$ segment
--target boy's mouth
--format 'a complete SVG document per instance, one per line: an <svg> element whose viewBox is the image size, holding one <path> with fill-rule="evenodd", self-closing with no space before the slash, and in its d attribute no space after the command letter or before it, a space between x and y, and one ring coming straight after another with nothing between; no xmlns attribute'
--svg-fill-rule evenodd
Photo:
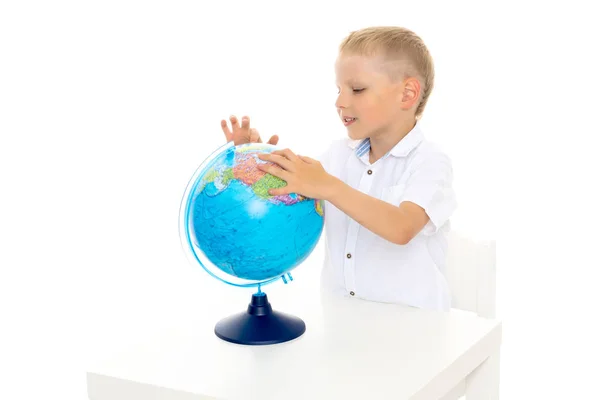
<svg viewBox="0 0 600 400"><path fill-rule="evenodd" d="M352 117L343 117L342 120L345 126L349 126L350 125L356 121L356 118Z"/></svg>

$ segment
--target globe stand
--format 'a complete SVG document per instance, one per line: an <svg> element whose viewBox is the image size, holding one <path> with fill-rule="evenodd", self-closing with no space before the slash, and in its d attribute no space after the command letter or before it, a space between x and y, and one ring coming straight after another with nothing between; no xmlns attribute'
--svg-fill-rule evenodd
<svg viewBox="0 0 600 400"><path fill-rule="evenodd" d="M273 310L269 302L266 294L260 291L252 295L251 301L246 312L238 313L220 320L215 327L215 334L223 340L237 344L252 345L267 345L280 343L292 340L300 336L305 332L306 328L304 321L298 317Z"/></svg>

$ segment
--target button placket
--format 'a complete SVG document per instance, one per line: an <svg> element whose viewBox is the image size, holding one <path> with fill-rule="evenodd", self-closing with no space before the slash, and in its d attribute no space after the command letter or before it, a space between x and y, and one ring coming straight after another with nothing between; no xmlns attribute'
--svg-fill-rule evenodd
<svg viewBox="0 0 600 400"><path fill-rule="evenodd" d="M359 226L355 221L351 220L350 219L349 223L346 242L346 253L344 256L344 275L345 285L347 290L351 291L355 289L355 279L354 260L352 254L355 248L357 239Z"/></svg>
<svg viewBox="0 0 600 400"><path fill-rule="evenodd" d="M355 282L355 269L354 258L360 226L357 222L350 218L349 217L349 222L346 240L346 251L344 263L344 277L346 288L351 296L355 296L356 287ZM373 169L368 167L368 169L361 176L360 180L356 189L364 193L369 193L373 181L372 177L373 175Z"/></svg>

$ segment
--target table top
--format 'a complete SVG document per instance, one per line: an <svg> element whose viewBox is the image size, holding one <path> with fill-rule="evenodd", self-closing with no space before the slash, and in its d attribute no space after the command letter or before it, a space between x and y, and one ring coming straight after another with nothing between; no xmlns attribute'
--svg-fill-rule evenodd
<svg viewBox="0 0 600 400"><path fill-rule="evenodd" d="M250 294L245 303L222 301L219 307L198 306L185 321L168 327L151 341L141 342L114 356L110 357L88 370L88 390L91 398L98 400L128 398L120 391L126 391L129 398L142 398L153 390L161 390L173 399L226 399L230 400L309 399L387 399L432 399L448 391L501 345L501 321L480 318L473 314L454 310L447 313L423 310L400 305L369 302L354 298L322 295L312 301L299 302L297 291L287 289L286 294L268 295L274 310L296 315L305 321L307 328L302 336L289 342L265 346L238 345L223 341L214 335L214 325L219 319L244 310L250 300Z"/></svg>

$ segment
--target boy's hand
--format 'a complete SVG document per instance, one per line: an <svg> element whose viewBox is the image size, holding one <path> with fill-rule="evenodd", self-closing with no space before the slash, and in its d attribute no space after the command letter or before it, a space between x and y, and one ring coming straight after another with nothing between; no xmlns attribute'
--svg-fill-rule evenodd
<svg viewBox="0 0 600 400"><path fill-rule="evenodd" d="M250 128L250 120L248 116L242 117L241 127L237 117L233 115L229 118L231 123L232 129L230 130L226 120L221 120L221 127L224 133L227 142L233 141L235 146L236 145L251 143L263 143L257 130L253 128ZM277 135L274 135L269 139L268 144L276 145L279 139Z"/></svg>
<svg viewBox="0 0 600 400"><path fill-rule="evenodd" d="M268 190L270 195L282 195L292 193L296 193L310 198L326 200L335 191L337 179L325 171L320 162L311 158L294 154L290 149L274 151L269 154L259 154L258 158L264 161L268 161L277 165L267 164L259 164L258 168L263 171L279 178L287 182L287 185L281 188Z"/></svg>

